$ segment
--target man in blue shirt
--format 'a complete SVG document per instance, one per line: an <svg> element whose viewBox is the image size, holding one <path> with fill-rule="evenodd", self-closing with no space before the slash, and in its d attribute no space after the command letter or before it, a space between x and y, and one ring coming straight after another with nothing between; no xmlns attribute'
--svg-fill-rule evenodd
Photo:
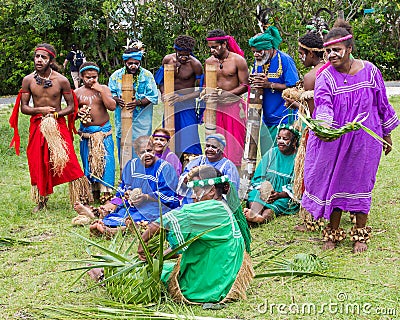
<svg viewBox="0 0 400 320"><path fill-rule="evenodd" d="M251 87L263 88L263 121L260 132L260 145L261 155L264 155L271 147L276 146L276 142L277 128L279 124L293 123L296 111L286 108L285 101L282 97L282 91L289 87L293 87L299 79L297 70L293 59L285 53L277 49L282 40L278 30L273 26L269 26L264 32L256 35L249 40L249 44L254 55L255 59L250 80Z"/></svg>
<svg viewBox="0 0 400 320"><path fill-rule="evenodd" d="M111 91L113 97L117 104L115 111L115 118L116 138L119 157L120 161L121 131L121 109L125 107L129 110L132 110L132 141L134 141L140 136L150 136L152 132L152 126L153 104L157 104L158 100L158 90L153 76L151 72L141 67L141 62L144 51L142 51L142 42L135 42L132 47L126 49L122 57L125 63L124 67L114 72L110 77L108 85ZM133 74L133 87L135 94L133 101L124 101L122 98L122 76L126 73Z"/></svg>

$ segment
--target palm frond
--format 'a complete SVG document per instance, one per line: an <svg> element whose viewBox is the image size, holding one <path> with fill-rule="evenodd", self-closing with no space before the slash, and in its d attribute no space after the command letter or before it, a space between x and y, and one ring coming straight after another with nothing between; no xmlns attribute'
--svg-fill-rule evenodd
<svg viewBox="0 0 400 320"><path fill-rule="evenodd" d="M8 237L0 237L0 247L10 247L18 245L30 245L37 244L37 242L33 242L21 239L17 239Z"/></svg>

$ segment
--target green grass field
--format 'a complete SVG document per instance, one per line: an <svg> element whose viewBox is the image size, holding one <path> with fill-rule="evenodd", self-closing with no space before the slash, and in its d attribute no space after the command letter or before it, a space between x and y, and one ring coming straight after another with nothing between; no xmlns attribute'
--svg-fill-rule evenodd
<svg viewBox="0 0 400 320"><path fill-rule="evenodd" d="M294 232L292 227L300 221L297 216L281 217L257 229L252 229L253 241L252 245L253 251L288 248L281 256L291 260L296 253L314 253L329 264L328 274L343 277L356 278L362 281L342 280L316 277L306 278L277 277L254 280L248 292L248 300L229 304L222 310L203 310L201 306L187 307L192 313L200 316L248 319L300 319L306 317L314 319L394 319L400 317L400 297L399 293L400 273L400 221L400 180L398 176L400 169L400 129L393 132L395 150L388 156L382 158L374 193L369 223L373 228L373 238L366 253L355 255L351 253L351 243L348 238L333 251L327 253L322 251L319 232L303 234ZM27 142L29 117L21 115L19 122L22 150L19 158L8 146L13 132L8 125L11 107L0 110L1 139L0 144L0 183L1 190L0 211L0 236L28 240L36 243L26 246L0 247L0 319L44 319L39 308L44 305L95 305L101 299L108 299L104 288L96 288L90 291L83 291L94 283L87 277L82 278L74 287L70 286L79 273L61 273L66 269L75 265L59 262L65 260L78 259L85 256L85 244L70 232L74 231L88 237L88 228L72 227L69 221L76 215L68 202L68 185L57 186L48 203L48 209L37 214L30 213L35 204L30 199L30 181L25 150ZM351 225L349 217L346 213L341 224L349 231ZM390 100L400 115L400 96ZM261 262L255 273L262 273L265 267ZM164 302L160 307L162 311L171 312ZM173 305L174 309L185 310L177 305ZM263 260L259 256L256 261Z"/></svg>

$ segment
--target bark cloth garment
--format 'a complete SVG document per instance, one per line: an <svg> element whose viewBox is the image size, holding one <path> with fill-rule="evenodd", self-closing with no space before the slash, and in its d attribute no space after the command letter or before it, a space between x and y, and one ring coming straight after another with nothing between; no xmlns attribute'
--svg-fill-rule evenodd
<svg viewBox="0 0 400 320"><path fill-rule="evenodd" d="M31 116L29 132L29 140L27 148L27 155L31 181L31 185L37 189L40 196L44 197L52 193L54 186L82 178L84 174L80 166L74 150L72 139L72 132L76 132L73 119L77 109L76 103L74 113L68 116L68 128L64 117L60 117L56 120L58 124L59 130L62 137L66 143L69 160L61 175L55 174L50 163L50 152L46 141L40 130L40 126L42 118L41 114ZM18 130L18 116L22 93L31 93L21 90L18 95L12 114L9 121L10 125L14 130L14 136L11 142L10 147L14 145L17 155L19 155L20 141ZM86 177L84 181L80 181L77 186L85 189L77 192L83 195L85 192L90 190ZM71 196L71 203L75 200L80 200L77 194L73 199ZM77 102L75 95L74 97L74 103Z"/></svg>

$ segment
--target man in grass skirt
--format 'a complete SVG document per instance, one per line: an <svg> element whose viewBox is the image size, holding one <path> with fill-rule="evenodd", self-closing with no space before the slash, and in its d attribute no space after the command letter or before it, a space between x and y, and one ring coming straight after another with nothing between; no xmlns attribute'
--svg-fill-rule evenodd
<svg viewBox="0 0 400 320"><path fill-rule="evenodd" d="M75 129L74 124L77 108L76 100L68 80L58 72L59 67L55 62L56 52L53 46L45 43L39 45L35 48L34 61L35 71L24 78L22 84L22 88L19 94L9 121L11 126L14 130L14 136L11 142L10 146L14 145L18 156L19 155L20 141L18 130L18 117L20 104L22 113L31 116L29 133L29 141L27 149L27 155L32 187L32 196L38 205L32 211L36 212L46 207L49 194L53 193L53 187L66 182L70 182L70 200L72 204L78 200L86 203L91 200L89 182L85 176L78 162L72 143L72 133ZM61 100L63 96L68 106L61 109ZM28 105L32 96L33 102L33 107ZM69 119L67 128L65 116Z"/></svg>

